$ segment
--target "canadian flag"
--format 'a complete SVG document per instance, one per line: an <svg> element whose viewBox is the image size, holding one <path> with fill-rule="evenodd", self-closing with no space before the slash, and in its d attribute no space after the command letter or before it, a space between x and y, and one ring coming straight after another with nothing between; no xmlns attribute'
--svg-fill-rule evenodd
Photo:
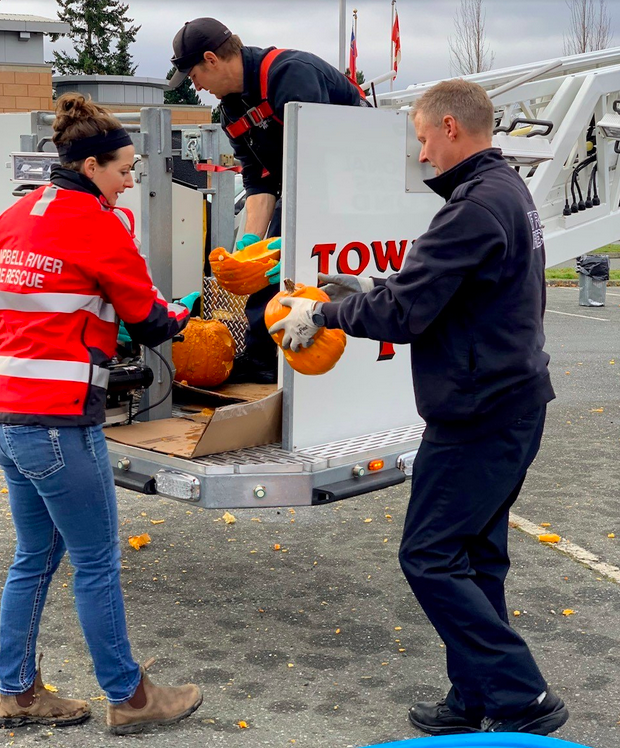
<svg viewBox="0 0 620 748"><path fill-rule="evenodd" d="M395 13L392 31L391 40L393 44L393 69L396 75L398 69L401 58L401 48L399 24L398 13L395 7Z"/></svg>

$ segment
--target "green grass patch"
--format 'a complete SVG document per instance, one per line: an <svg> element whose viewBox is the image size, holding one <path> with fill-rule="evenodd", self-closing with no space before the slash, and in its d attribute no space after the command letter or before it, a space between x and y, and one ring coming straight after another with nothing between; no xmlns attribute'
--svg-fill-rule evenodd
<svg viewBox="0 0 620 748"><path fill-rule="evenodd" d="M549 280L578 280L578 273L572 268L552 268L545 271L545 277ZM620 270L610 270L610 280L620 280Z"/></svg>
<svg viewBox="0 0 620 748"><path fill-rule="evenodd" d="M612 255L616 254L620 254L620 243L610 243L591 252L588 254L608 254Z"/></svg>

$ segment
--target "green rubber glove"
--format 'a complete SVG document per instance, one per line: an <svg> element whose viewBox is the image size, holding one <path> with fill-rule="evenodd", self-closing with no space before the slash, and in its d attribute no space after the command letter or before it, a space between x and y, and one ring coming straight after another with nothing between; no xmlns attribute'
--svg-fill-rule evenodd
<svg viewBox="0 0 620 748"><path fill-rule="evenodd" d="M269 284L276 285L280 283L281 277L281 264L279 261L273 268L269 270L265 273L265 277L269 280ZM268 250L281 250L281 238L279 237L273 240L267 247Z"/></svg>
<svg viewBox="0 0 620 748"><path fill-rule="evenodd" d="M265 275L271 285L275 285L280 283L281 275L281 264L279 261L275 266L266 272Z"/></svg>
<svg viewBox="0 0 620 748"><path fill-rule="evenodd" d="M183 305L188 308L191 312L197 299L201 296L200 292L196 291L198 292L193 292L187 295L180 299L179 303Z"/></svg>
<svg viewBox="0 0 620 748"><path fill-rule="evenodd" d="M247 233L243 235L241 239L237 241L235 247L235 251L243 250L249 246L256 243L260 241L260 238L257 234Z"/></svg>
<svg viewBox="0 0 620 748"><path fill-rule="evenodd" d="M117 343L125 345L126 344L131 344L132 340L125 326L124 322L121 321L119 327L117 335Z"/></svg>

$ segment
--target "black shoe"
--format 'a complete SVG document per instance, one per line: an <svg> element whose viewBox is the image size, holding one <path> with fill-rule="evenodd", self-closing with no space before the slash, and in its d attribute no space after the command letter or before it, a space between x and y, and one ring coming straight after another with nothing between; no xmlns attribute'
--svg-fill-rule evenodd
<svg viewBox="0 0 620 748"><path fill-rule="evenodd" d="M482 720L482 731L487 732L518 732L542 735L547 735L560 727L568 720L569 712L563 701L548 689L542 703L533 702L527 710L516 716L503 719L499 718L495 719L487 717Z"/></svg>
<svg viewBox="0 0 620 748"><path fill-rule="evenodd" d="M445 699L438 702L420 702L413 705L409 711L409 720L417 728L431 735L447 735L480 732L480 721L466 716L461 716L452 711L447 705Z"/></svg>
<svg viewBox="0 0 620 748"><path fill-rule="evenodd" d="M234 360L232 372L227 379L225 384L253 383L258 384L273 384L277 383L277 369L265 368L264 364L250 360L243 354Z"/></svg>

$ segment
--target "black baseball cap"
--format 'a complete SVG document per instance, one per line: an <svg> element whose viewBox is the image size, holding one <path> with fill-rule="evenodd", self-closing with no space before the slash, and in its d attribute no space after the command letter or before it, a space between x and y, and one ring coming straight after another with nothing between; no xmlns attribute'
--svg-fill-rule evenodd
<svg viewBox="0 0 620 748"><path fill-rule="evenodd" d="M205 51L214 51L233 34L224 24L213 18L199 18L185 24L176 34L173 41L173 48L174 56L170 59L176 70L168 84L169 89L177 89L187 77L192 68L202 60Z"/></svg>

